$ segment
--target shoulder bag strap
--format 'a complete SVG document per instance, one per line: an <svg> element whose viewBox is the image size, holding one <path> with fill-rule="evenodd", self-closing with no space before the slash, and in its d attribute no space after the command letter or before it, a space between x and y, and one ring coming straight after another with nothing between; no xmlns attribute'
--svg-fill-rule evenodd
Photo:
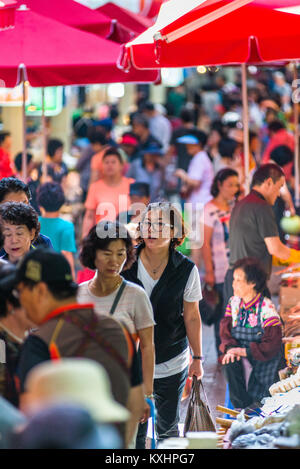
<svg viewBox="0 0 300 469"><path fill-rule="evenodd" d="M122 294L125 288L127 282L123 279L123 280L115 298L109 313L111 315L113 315L118 304Z"/></svg>

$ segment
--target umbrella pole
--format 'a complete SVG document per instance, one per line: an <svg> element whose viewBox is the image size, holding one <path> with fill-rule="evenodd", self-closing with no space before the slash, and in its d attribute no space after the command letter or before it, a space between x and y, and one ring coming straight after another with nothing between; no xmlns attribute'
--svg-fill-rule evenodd
<svg viewBox="0 0 300 469"><path fill-rule="evenodd" d="M249 166L249 122L248 103L247 80L247 68L244 62L241 67L242 69L242 92L243 114L243 119L244 141L244 160L245 182L245 189L246 195L248 194L250 189Z"/></svg>
<svg viewBox="0 0 300 469"><path fill-rule="evenodd" d="M42 173L44 180L46 180L47 174L47 134L46 129L45 108L45 89L46 88L42 87L42 130L43 150L43 154Z"/></svg>
<svg viewBox="0 0 300 469"><path fill-rule="evenodd" d="M22 84L22 110L23 130L23 139L22 160L22 178L23 182L26 182L27 178L27 161L26 140L26 88L25 79L23 75Z"/></svg>
<svg viewBox="0 0 300 469"><path fill-rule="evenodd" d="M299 196L299 104L297 99L295 98L293 101L294 120L294 124L295 130L294 128L295 146L294 159L295 181L295 207L299 207L300 203ZM298 64L294 63L294 81L296 88L298 81L298 76L297 65Z"/></svg>

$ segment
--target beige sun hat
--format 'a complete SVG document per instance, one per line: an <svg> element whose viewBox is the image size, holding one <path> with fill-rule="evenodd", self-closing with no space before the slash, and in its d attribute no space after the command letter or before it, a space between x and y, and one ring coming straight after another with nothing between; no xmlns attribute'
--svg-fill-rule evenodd
<svg viewBox="0 0 300 469"><path fill-rule="evenodd" d="M48 361L35 366L28 375L25 385L28 396L28 400L26 406L29 411L37 410L50 404L66 403L79 405L86 409L97 422L123 422L129 419L130 413L126 408L114 400L108 375L105 369L95 361L83 358L67 358L52 362Z"/></svg>

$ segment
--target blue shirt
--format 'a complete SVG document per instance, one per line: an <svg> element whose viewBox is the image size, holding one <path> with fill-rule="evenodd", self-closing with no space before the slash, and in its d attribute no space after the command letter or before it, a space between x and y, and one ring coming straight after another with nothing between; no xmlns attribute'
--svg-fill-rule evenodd
<svg viewBox="0 0 300 469"><path fill-rule="evenodd" d="M75 253L76 251L75 231L73 223L58 217L56 218L51 218L39 217L39 221L41 226L40 232L44 235L48 236L52 241L53 249L58 252L65 251Z"/></svg>

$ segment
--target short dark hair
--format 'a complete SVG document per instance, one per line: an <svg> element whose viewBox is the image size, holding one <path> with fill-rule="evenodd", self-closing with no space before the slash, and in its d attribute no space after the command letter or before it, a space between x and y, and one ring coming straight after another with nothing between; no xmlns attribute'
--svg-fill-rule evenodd
<svg viewBox="0 0 300 469"><path fill-rule="evenodd" d="M40 231L40 225L37 212L33 208L32 206L24 203L10 202L6 202L0 205L0 227L2 230L2 223L6 222L13 225L24 225L31 231L33 228L35 231L35 237L33 241L37 239ZM3 245L3 236L1 233L1 241Z"/></svg>
<svg viewBox="0 0 300 469"><path fill-rule="evenodd" d="M149 127L149 121L146 116L142 115L144 114L136 113L132 118L132 125L137 124L141 125L146 128L148 129Z"/></svg>
<svg viewBox="0 0 300 469"><path fill-rule="evenodd" d="M9 193L15 193L24 192L29 200L31 199L31 195L30 190L27 184L26 184L22 181L21 180L14 177L8 177L0 180L0 203L2 202Z"/></svg>
<svg viewBox="0 0 300 469"><path fill-rule="evenodd" d="M228 178L233 176L237 176L238 178L238 172L230 168L225 168L218 171L213 180L213 182L211 188L211 194L213 197L217 197L220 191L219 186L219 184L223 184L224 181Z"/></svg>
<svg viewBox="0 0 300 469"><path fill-rule="evenodd" d="M95 270L96 269L95 262L96 250L105 250L111 242L116 241L120 239L124 241L126 247L127 259L124 268L129 268L135 259L134 254L134 249L131 237L125 225L121 224L117 221L112 222L108 221L101 221L91 229L88 234L83 240L79 258L83 266ZM98 236L97 232L99 233L98 229L101 229L101 235L107 230L107 236Z"/></svg>
<svg viewBox="0 0 300 469"><path fill-rule="evenodd" d="M20 171L22 170L22 162L23 156L22 152L20 152L15 156L14 161L14 163L17 170ZM26 153L27 164L29 164L33 157L34 156L30 153Z"/></svg>
<svg viewBox="0 0 300 469"><path fill-rule="evenodd" d="M270 178L272 179L273 183L275 183L280 179L285 176L283 171L282 170L277 164L273 163L269 163L259 167L255 172L253 176L251 184L251 189L255 186L261 186L264 182L266 180Z"/></svg>
<svg viewBox="0 0 300 469"><path fill-rule="evenodd" d="M52 158L54 157L56 151L64 146L62 141L58 139L50 139L47 146L47 151L48 155Z"/></svg>
<svg viewBox="0 0 300 469"><path fill-rule="evenodd" d="M9 313L8 307L8 303L15 307L15 308L20 307L19 301L15 296L12 291L13 287L6 288L1 285L0 288L0 318L6 317ZM4 279L13 274L14 274L16 267L12 264L1 259L0 260L0 280Z"/></svg>
<svg viewBox="0 0 300 469"><path fill-rule="evenodd" d="M11 135L12 134L8 131L0 131L0 145L2 145L3 141L4 143L5 138Z"/></svg>
<svg viewBox="0 0 300 469"><path fill-rule="evenodd" d="M182 121L186 123L193 122L194 122L194 112L189 109L185 108L183 108L180 113L180 116L179 116Z"/></svg>
<svg viewBox="0 0 300 469"><path fill-rule="evenodd" d="M265 290L266 286L267 278L267 274L265 270L261 264L260 261L254 258L244 258L237 261L234 265L233 270L240 269L244 272L247 283L249 284L254 283L254 289L257 293L261 293Z"/></svg>
<svg viewBox="0 0 300 469"><path fill-rule="evenodd" d="M122 157L120 152L114 147L110 147L106 149L103 154L102 159L103 160L107 157L112 155L117 156L117 157L122 165L124 162L123 158Z"/></svg>
<svg viewBox="0 0 300 469"><path fill-rule="evenodd" d="M233 158L234 153L239 145L237 141L231 138L227 137L221 139L218 145L218 150L221 157Z"/></svg>
<svg viewBox="0 0 300 469"><path fill-rule="evenodd" d="M275 133L280 130L286 128L283 122L279 120L274 120L268 124L268 130L271 132L275 132Z"/></svg>
<svg viewBox="0 0 300 469"><path fill-rule="evenodd" d="M160 201L158 202L153 202L147 205L146 209L143 213L141 218L141 222L137 230L138 235L136 239L137 243L141 245L145 245L142 235L140 225L143 221L148 213L155 210L161 211L168 215L170 224L173 228L177 230L179 234L172 239L170 245L170 249L174 250L178 246L182 245L188 233L188 227L181 213L175 204L167 201Z"/></svg>
<svg viewBox="0 0 300 469"><path fill-rule="evenodd" d="M294 154L290 147L286 145L279 145L272 150L270 154L270 159L280 166L282 167L289 163L293 161L294 157Z"/></svg>
<svg viewBox="0 0 300 469"><path fill-rule="evenodd" d="M90 139L89 139L91 144L100 143L98 144L105 145L107 142L106 137L104 133L104 132L99 131L95 131L90 137Z"/></svg>
<svg viewBox="0 0 300 469"><path fill-rule="evenodd" d="M56 212L62 207L65 202L65 197L64 192L60 184L56 182L49 182L40 186L37 192L37 202L39 206L44 208L46 212Z"/></svg>

